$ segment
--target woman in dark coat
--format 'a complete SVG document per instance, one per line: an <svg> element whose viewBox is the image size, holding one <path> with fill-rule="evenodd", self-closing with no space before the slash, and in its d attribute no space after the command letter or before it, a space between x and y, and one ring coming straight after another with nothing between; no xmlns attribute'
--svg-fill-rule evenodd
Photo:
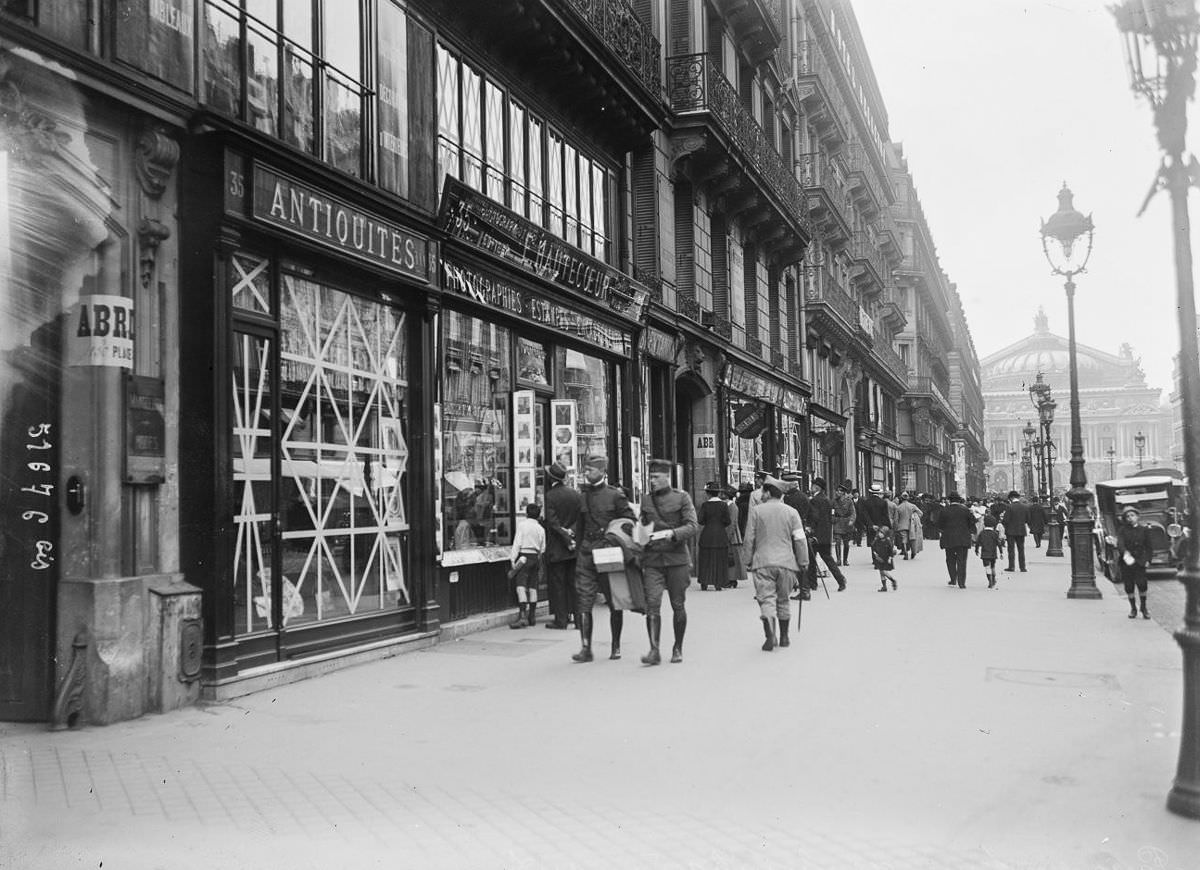
<svg viewBox="0 0 1200 870"><path fill-rule="evenodd" d="M701 529L698 541L698 583L703 592L710 585L717 590L724 588L728 582L729 539L726 528L731 521L728 505L721 497L721 485L714 481L707 484L704 490L710 497L701 504L697 513L697 519Z"/></svg>

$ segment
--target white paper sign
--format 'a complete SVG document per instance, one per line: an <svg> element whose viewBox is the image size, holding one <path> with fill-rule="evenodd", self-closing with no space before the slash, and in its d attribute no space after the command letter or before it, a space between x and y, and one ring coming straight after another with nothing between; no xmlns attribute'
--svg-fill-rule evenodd
<svg viewBox="0 0 1200 870"><path fill-rule="evenodd" d="M114 295L83 296L72 309L70 339L68 347L67 361L69 366L100 366L132 369L134 361L134 303L132 298Z"/></svg>
<svg viewBox="0 0 1200 870"><path fill-rule="evenodd" d="M716 459L716 435L711 433L705 433L694 435L693 457L697 459Z"/></svg>

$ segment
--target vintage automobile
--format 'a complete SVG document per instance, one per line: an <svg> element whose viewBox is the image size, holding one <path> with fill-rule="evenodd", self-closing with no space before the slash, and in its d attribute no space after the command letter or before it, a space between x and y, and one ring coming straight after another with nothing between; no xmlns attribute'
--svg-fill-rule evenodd
<svg viewBox="0 0 1200 870"><path fill-rule="evenodd" d="M1117 536L1123 509L1131 504L1139 510L1142 523L1150 527L1154 553L1147 569L1147 576L1175 576L1181 554L1178 539L1186 506L1186 484L1184 480L1169 475L1139 475L1095 483L1097 510L1095 534L1098 560L1105 575L1114 582L1120 582L1121 559L1117 549Z"/></svg>

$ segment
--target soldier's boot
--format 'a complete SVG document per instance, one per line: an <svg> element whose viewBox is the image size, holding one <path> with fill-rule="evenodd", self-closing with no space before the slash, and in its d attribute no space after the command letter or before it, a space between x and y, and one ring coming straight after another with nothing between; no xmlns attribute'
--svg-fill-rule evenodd
<svg viewBox="0 0 1200 870"><path fill-rule="evenodd" d="M536 610L537 604L536 599L528 602L527 621L528 626L533 627L536 623Z"/></svg>
<svg viewBox="0 0 1200 870"><path fill-rule="evenodd" d="M661 663L660 645L661 621L661 616L657 614L647 614L646 619L647 632L650 646L649 652L641 657L641 662L646 665L657 665Z"/></svg>
<svg viewBox="0 0 1200 870"><path fill-rule="evenodd" d="M772 651L776 644L776 640L774 620L766 617L760 617L763 625L765 640L761 648L764 651Z"/></svg>
<svg viewBox="0 0 1200 870"><path fill-rule="evenodd" d="M1145 595L1140 595L1141 613L1144 619L1150 619L1150 614L1149 616Z"/></svg>
<svg viewBox="0 0 1200 870"><path fill-rule="evenodd" d="M613 609L610 613L610 627L612 640L611 645L610 660L617 660L621 658L621 648L620 644L623 625L623 611Z"/></svg>
<svg viewBox="0 0 1200 870"><path fill-rule="evenodd" d="M680 663L683 661L682 652L682 646L687 625L687 617L686 612L682 611L673 613L673 625L674 641L671 658L671 663Z"/></svg>
<svg viewBox="0 0 1200 870"><path fill-rule="evenodd" d="M1127 596L1130 607L1130 612L1128 615L1128 619L1135 619L1138 614L1135 598L1132 594Z"/></svg>
<svg viewBox="0 0 1200 870"><path fill-rule="evenodd" d="M518 613L513 622L509 624L509 629L520 629L525 627L527 605L522 601L519 605Z"/></svg>
<svg viewBox="0 0 1200 870"><path fill-rule="evenodd" d="M789 619L780 619L778 623L779 631L778 646L782 647L786 647L790 646L789 633Z"/></svg>
<svg viewBox="0 0 1200 870"><path fill-rule="evenodd" d="M576 662L591 662L594 658L591 647L592 637L593 618L591 613L577 613L576 622L579 628L581 640L581 650L571 657Z"/></svg>

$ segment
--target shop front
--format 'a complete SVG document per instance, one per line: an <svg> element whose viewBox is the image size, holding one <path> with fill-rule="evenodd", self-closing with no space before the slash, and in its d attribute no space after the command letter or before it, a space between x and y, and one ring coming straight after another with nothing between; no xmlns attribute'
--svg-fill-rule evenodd
<svg viewBox="0 0 1200 870"><path fill-rule="evenodd" d="M433 439L439 597L443 621L508 609L512 594L505 577L514 527L529 503L543 503L545 465L559 461L568 471L568 485L575 485L584 460L591 455L608 456L610 481L634 491L641 462L640 440L629 437L639 423L631 382L634 340L647 304L648 291L621 273L454 180L447 179L438 224L447 236L440 265L444 299L437 321L437 390Z"/></svg>
<svg viewBox="0 0 1200 870"><path fill-rule="evenodd" d="M430 304L435 298L436 249L429 232L348 193L350 189L282 167L270 158L225 145L215 134L194 139L187 185L195 216L190 224L181 345L189 363L181 379L183 490L190 510L182 518L184 566L204 591L206 695L225 697L241 679L315 655L436 629L436 604L430 579L432 535L413 513L429 492L421 483L429 461L421 453L432 410L421 401L432 378ZM223 190L221 201L212 204L213 189ZM213 186L215 171L225 183Z"/></svg>
<svg viewBox="0 0 1200 870"><path fill-rule="evenodd" d="M804 450L808 425L808 399L790 386L779 383L736 363L726 363L721 378L723 413L722 443L726 458L723 483L735 487L744 482L753 483L756 470L774 474L787 469L801 469L805 467Z"/></svg>

